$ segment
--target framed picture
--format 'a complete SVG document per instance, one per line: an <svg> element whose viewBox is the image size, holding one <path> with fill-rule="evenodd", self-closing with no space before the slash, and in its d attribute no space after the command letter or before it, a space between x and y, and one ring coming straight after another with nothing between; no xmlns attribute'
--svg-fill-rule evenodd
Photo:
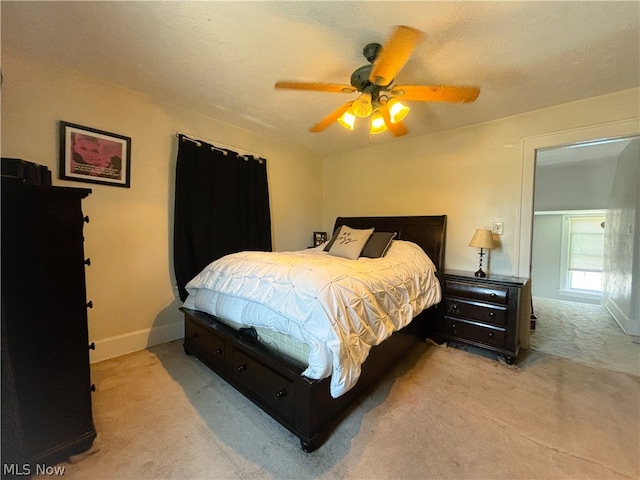
<svg viewBox="0 0 640 480"><path fill-rule="evenodd" d="M313 232L313 246L316 247L322 244L327 241L327 232Z"/></svg>
<svg viewBox="0 0 640 480"><path fill-rule="evenodd" d="M61 121L60 126L60 179L130 188L131 138L120 135Z"/></svg>

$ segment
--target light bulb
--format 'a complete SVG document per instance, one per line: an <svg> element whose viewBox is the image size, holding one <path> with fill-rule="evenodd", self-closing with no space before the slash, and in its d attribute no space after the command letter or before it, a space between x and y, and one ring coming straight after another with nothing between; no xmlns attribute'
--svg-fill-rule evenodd
<svg viewBox="0 0 640 480"><path fill-rule="evenodd" d="M372 114L373 108L371 103L372 101L371 94L366 92L360 95L353 103L351 108L356 116L363 118L367 117Z"/></svg>
<svg viewBox="0 0 640 480"><path fill-rule="evenodd" d="M344 114L337 119L338 123L348 130L353 130L356 116L355 115L351 109L348 109Z"/></svg>
<svg viewBox="0 0 640 480"><path fill-rule="evenodd" d="M377 109L373 114L371 119L370 134L378 134L386 131L387 127L381 114Z"/></svg>
<svg viewBox="0 0 640 480"><path fill-rule="evenodd" d="M390 117L390 121L395 124L399 122L405 118L410 109L395 98L391 98L388 102L388 108Z"/></svg>

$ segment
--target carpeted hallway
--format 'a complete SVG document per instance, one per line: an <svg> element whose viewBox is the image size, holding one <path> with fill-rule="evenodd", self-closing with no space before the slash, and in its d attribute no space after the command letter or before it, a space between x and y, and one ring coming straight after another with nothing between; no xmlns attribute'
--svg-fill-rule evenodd
<svg viewBox="0 0 640 480"><path fill-rule="evenodd" d="M74 463L64 463L66 479L317 479L638 479L640 475L640 377L582 365L559 357L524 352L515 368L485 357L446 346L421 345L355 408L320 449L308 455L301 450L297 439L195 359L183 354L181 340L92 365L92 377L97 386L93 404L97 436L92 454Z"/></svg>
<svg viewBox="0 0 640 480"><path fill-rule="evenodd" d="M640 337L625 334L605 307L601 306L539 297L535 297L533 302L538 326L530 335L530 348L535 351L571 359L584 364L640 376Z"/></svg>

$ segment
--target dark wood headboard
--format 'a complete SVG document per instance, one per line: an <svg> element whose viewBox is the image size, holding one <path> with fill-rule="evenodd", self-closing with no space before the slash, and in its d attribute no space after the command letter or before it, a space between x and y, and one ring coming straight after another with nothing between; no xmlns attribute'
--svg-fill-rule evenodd
<svg viewBox="0 0 640 480"><path fill-rule="evenodd" d="M421 246L435 264L437 270L444 269L445 238L446 226L446 215L438 216L407 216L385 217L338 217L335 223L334 230L338 227L344 225L357 229L369 228L373 227L378 232L396 232L398 239L413 242Z"/></svg>

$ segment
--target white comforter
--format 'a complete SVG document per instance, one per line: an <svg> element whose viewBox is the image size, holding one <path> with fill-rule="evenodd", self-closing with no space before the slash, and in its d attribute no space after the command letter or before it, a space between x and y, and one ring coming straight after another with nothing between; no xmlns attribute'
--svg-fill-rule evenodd
<svg viewBox="0 0 640 480"><path fill-rule="evenodd" d="M331 376L331 395L337 398L355 385L371 347L380 343L394 332L405 326L421 311L440 301L441 293L432 262L419 246L410 242L394 240L385 258L349 260L330 255L320 247L293 252L242 252L226 256L213 262L187 284L188 297L183 306L209 313L218 317L252 326L261 326L285 333L310 346L308 367L302 374L315 380Z"/></svg>

